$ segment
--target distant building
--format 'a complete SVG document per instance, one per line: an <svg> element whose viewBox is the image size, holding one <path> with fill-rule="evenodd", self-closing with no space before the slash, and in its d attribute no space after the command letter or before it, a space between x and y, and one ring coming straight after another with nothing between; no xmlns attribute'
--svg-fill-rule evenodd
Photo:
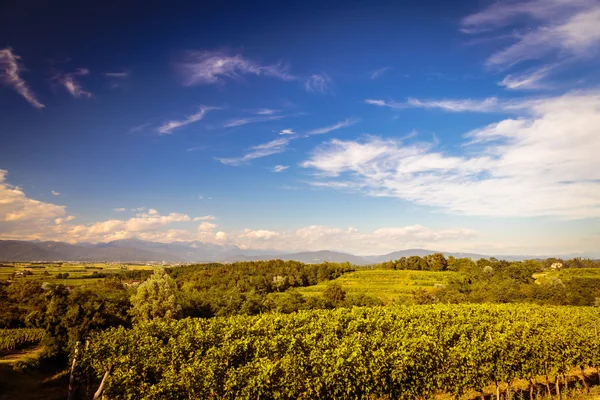
<svg viewBox="0 0 600 400"><path fill-rule="evenodd" d="M126 287L129 287L136 288L140 285L141 281L137 280L129 280L131 281L126 281L122 284Z"/></svg>
<svg viewBox="0 0 600 400"><path fill-rule="evenodd" d="M550 268L554 270L558 270L562 269L563 265L562 263L556 262L552 264L551 264Z"/></svg>

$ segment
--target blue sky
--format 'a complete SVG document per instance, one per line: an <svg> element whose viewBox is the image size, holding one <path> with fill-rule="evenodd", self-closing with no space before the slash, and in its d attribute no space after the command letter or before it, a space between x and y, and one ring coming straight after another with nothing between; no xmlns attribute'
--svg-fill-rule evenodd
<svg viewBox="0 0 600 400"><path fill-rule="evenodd" d="M0 238L98 242L126 238L162 241L192 240L260 249L303 250L331 249L368 255L414 247L496 254L600 254L600 88L597 68L600 39L600 1L531 0L527 1L383 2L334 1L291 4L272 2L202 4L145 2L143 7L112 4L83 5L78 2L4 2L0 12Z"/></svg>

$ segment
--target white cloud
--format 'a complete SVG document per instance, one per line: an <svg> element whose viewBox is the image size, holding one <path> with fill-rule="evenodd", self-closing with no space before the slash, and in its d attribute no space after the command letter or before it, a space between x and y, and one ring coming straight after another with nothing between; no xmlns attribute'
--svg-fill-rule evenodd
<svg viewBox="0 0 600 400"><path fill-rule="evenodd" d="M258 230L245 229L242 233L238 235L238 238L244 239L248 239L267 240L279 236L279 233L274 231L260 229Z"/></svg>
<svg viewBox="0 0 600 400"><path fill-rule="evenodd" d="M64 218L57 218L55 219L55 223L58 225L63 224L61 223L72 221L76 217L71 215Z"/></svg>
<svg viewBox="0 0 600 400"><path fill-rule="evenodd" d="M64 218L66 212L64 206L41 202L27 197L25 193L19 188L11 185L6 182L7 171L0 169L0 236L6 238L10 238L21 235L31 235L51 224L58 218Z"/></svg>
<svg viewBox="0 0 600 400"><path fill-rule="evenodd" d="M84 89L80 82L78 81L76 77L85 76L89 75L90 71L85 68L78 68L75 72L63 74L58 74L54 79L66 89L70 93L72 97L77 98L88 98L88 99L93 97L92 93Z"/></svg>
<svg viewBox="0 0 600 400"><path fill-rule="evenodd" d="M386 67L380 68L371 72L370 79L375 80L373 79L377 79L384 75L387 71L391 70L393 68L388 66L389 67Z"/></svg>
<svg viewBox="0 0 600 400"><path fill-rule="evenodd" d="M172 134L174 130L201 120L202 120L209 111L214 110L218 110L218 107L200 106L198 112L188 116L185 119L177 121L173 120L166 123L162 125L157 129L160 134Z"/></svg>
<svg viewBox="0 0 600 400"><path fill-rule="evenodd" d="M24 98L34 107L40 109L46 107L38 101L34 93L30 89L26 82L20 77L20 73L21 67L18 61L20 57L14 54L11 48L0 49L0 82L5 85L11 87Z"/></svg>
<svg viewBox="0 0 600 400"><path fill-rule="evenodd" d="M240 126L253 123L257 123L276 120L280 119L285 118L285 116L279 115L274 115L270 116L253 117L234 119L227 122L224 125L225 128L234 127Z"/></svg>
<svg viewBox="0 0 600 400"><path fill-rule="evenodd" d="M206 84L215 84L224 82L224 78L235 79L240 79L242 75L251 75L272 77L288 81L297 79L288 72L289 67L283 64L263 65L247 59L240 54L230 55L224 52L212 51L189 51L182 62L177 65L185 80L185 85Z"/></svg>
<svg viewBox="0 0 600 400"><path fill-rule="evenodd" d="M205 215L207 216L195 217L193 220L193 222L202 221L208 221L215 220L216 218L215 216L209 215Z"/></svg>
<svg viewBox="0 0 600 400"><path fill-rule="evenodd" d="M290 140L286 138L279 138L281 139L276 139L269 142L251 147L249 152L242 157L234 158L218 158L217 160L224 164L234 166L238 166L255 159L264 157L275 154L281 153L286 150Z"/></svg>
<svg viewBox="0 0 600 400"><path fill-rule="evenodd" d="M116 212L125 212L126 210L126 208L122 208L123 207L119 208L113 208L112 210Z"/></svg>
<svg viewBox="0 0 600 400"><path fill-rule="evenodd" d="M294 129L284 129L279 132L280 135L293 135L296 133L292 130Z"/></svg>
<svg viewBox="0 0 600 400"><path fill-rule="evenodd" d="M51 193L53 196L60 196L61 194L62 193L52 190Z"/></svg>
<svg viewBox="0 0 600 400"><path fill-rule="evenodd" d="M290 167L288 166L281 165L277 165L272 168L273 173L274 172L278 172L276 173L282 172L288 169Z"/></svg>
<svg viewBox="0 0 600 400"><path fill-rule="evenodd" d="M331 91L332 79L328 75L324 74L313 74L305 79L304 86L307 91L317 93L326 93Z"/></svg>
<svg viewBox="0 0 600 400"><path fill-rule="evenodd" d="M292 230L277 231L261 229L246 229L238 233L233 232L229 234L230 244L235 244L242 248L265 249L274 249L289 251L297 251L301 249L308 251L314 251L326 249L367 254L374 254L395 251L402 248L421 247L429 248L454 247L459 243L477 237L477 232L470 229L450 229L436 230L418 225L399 227L386 227L367 232L363 232L354 227L341 228L318 225L311 225Z"/></svg>
<svg viewBox="0 0 600 400"><path fill-rule="evenodd" d="M266 108L264 109L260 109L255 111L255 114L260 115L272 115L280 112L282 110L270 109Z"/></svg>
<svg viewBox="0 0 600 400"><path fill-rule="evenodd" d="M314 129L307 132L308 135L312 135L323 134L331 132L338 129L351 126L357 123L358 121L359 120L355 119L350 118L333 125L321 128Z"/></svg>
<svg viewBox="0 0 600 400"><path fill-rule="evenodd" d="M499 85L511 90L532 90L549 88L547 84L542 83L542 80L548 76L552 67L547 66L519 74L508 74Z"/></svg>
<svg viewBox="0 0 600 400"><path fill-rule="evenodd" d="M596 0L531 0L518 2L497 2L481 12L465 17L462 21L462 31L471 34L479 34L494 31L500 28L510 27L527 19L532 23L521 29L517 28L517 34L513 35L516 39L515 43L491 55L487 61L487 66L508 67L526 60L540 59L547 56L557 56L563 58L577 56L586 57L595 50L600 42L600 3Z"/></svg>
<svg viewBox="0 0 600 400"><path fill-rule="evenodd" d="M72 224L74 216L66 214L65 207L29 199L21 190L5 183L6 171L0 169L0 239L29 240L35 239L73 242L105 242L114 240L134 238L161 242L190 241L194 240L221 245L236 245L244 249L250 248L267 250L276 249L284 251L315 250L327 249L365 254L380 254L405 248L427 248L436 250L481 252L491 254L516 252L507 249L518 249L519 253L538 254L597 250L600 237L565 236L557 232L553 241L547 243L544 238L531 238L527 245L523 245L523 236L516 233L509 245L498 241L478 242L481 233L468 228L459 227L438 229L416 225L403 226L389 225L366 232L351 226L346 228L317 225L311 225L287 230L249 229L215 232L217 225L208 221L214 220L212 216L199 217L192 219L187 214L173 213L163 215L152 209L133 209L139 212L135 217L127 219L112 219L84 224ZM530 193L523 191L520 195L522 206L528 206ZM484 202L507 189L503 187L483 198ZM470 199L471 191L462 197L472 205L482 198ZM498 206L505 197L488 206ZM485 188L492 190L495 185L491 184ZM589 173L593 174L598 169L591 169ZM407 189L412 190L415 185L409 185ZM201 221L197 227L192 223ZM412 169L418 172L424 168ZM556 198L559 205L562 199ZM535 189L544 190L543 186ZM579 191L572 196L579 196Z"/></svg>
<svg viewBox="0 0 600 400"><path fill-rule="evenodd" d="M376 196L394 196L419 204L458 214L499 217L520 217L547 216L565 219L600 218L600 142L597 137L597 128L600 124L600 92L575 93L558 97L524 101L516 105L525 116L517 120L508 119L465 134L469 145L485 143L484 147L472 146L468 156L451 156L435 150L435 143L406 145L398 141L367 137L363 142L334 140L316 149L309 160L302 165L334 178L320 183L341 183L352 189Z"/></svg>
<svg viewBox="0 0 600 400"><path fill-rule="evenodd" d="M368 104L383 107L387 107L395 109L420 108L429 109L439 109L450 112L495 112L510 108L509 106L510 102L501 102L495 97L491 97L480 100L470 99L453 99L431 100L422 100L413 98L409 98L403 103L373 99L365 99L364 102Z"/></svg>
<svg viewBox="0 0 600 400"><path fill-rule="evenodd" d="M213 231L217 226L216 224L206 221L199 223L197 230L200 232L206 232Z"/></svg>

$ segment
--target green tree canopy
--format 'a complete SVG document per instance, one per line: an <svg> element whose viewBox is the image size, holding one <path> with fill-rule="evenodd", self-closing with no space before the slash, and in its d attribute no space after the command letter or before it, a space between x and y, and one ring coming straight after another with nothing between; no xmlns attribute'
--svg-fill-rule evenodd
<svg viewBox="0 0 600 400"><path fill-rule="evenodd" d="M130 312L135 322L141 322L156 319L175 319L181 310L176 298L177 286L174 280L167 274L163 268L157 268L152 276L149 278L138 287L136 292L131 298L132 307Z"/></svg>

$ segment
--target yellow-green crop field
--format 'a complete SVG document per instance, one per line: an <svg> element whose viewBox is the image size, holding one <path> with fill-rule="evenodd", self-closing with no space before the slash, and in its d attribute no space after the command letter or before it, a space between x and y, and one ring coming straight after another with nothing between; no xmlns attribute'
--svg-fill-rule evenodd
<svg viewBox="0 0 600 400"><path fill-rule="evenodd" d="M454 272L411 271L399 270L363 269L351 273L345 274L334 281L339 284L348 295L358 295L362 294L376 297L388 304L397 300L406 298L411 296L412 292L419 289L430 290L434 290L436 284L446 284L450 278L458 275ZM302 295L321 295L330 282L323 282L315 286L311 286L297 289Z"/></svg>

